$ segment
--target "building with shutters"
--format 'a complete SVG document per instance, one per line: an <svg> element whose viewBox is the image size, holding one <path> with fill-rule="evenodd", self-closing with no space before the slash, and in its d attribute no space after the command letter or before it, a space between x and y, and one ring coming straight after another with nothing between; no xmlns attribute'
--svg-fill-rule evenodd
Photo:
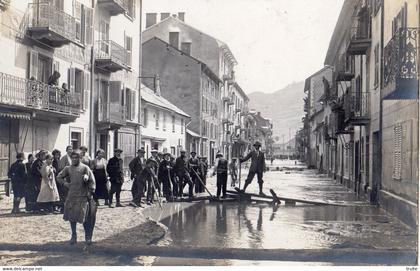
<svg viewBox="0 0 420 271"><path fill-rule="evenodd" d="M191 117L191 122L185 124L187 136L186 151L196 151L198 155L208 157L209 162L214 162L216 153L219 149L219 117L220 87L221 81L217 76L206 64L174 47L168 43L156 37L144 41L143 46L143 69L142 74L144 84L154 90L154 81L147 78L159 75L160 87L161 96L180 108Z"/></svg>
<svg viewBox="0 0 420 271"><path fill-rule="evenodd" d="M180 155L180 150L186 148L186 140L187 134L186 125L190 122L191 118L189 115L163 97L160 92L159 82L157 82L155 91L143 85L141 91L143 117L142 139L141 143L146 152L146 157L150 157L152 149L157 149L164 153L168 152L176 157Z"/></svg>
<svg viewBox="0 0 420 271"><path fill-rule="evenodd" d="M329 158L323 161L322 169L362 197L366 196L373 204L378 204L410 226L418 226L418 181L419 177L418 142L419 106L418 102L419 20L418 14L419 6L418 1L392 0L366 0L356 1L346 0L344 4L330 42L325 61L326 69L332 69L332 81L325 85L322 101L323 123L324 129L312 129L318 126L318 121L313 122L311 108L316 107L317 98L310 83L313 77L305 85L305 90L308 94L305 104L306 115L304 119L308 153L307 160L308 165L316 166L318 161L314 153L318 152L318 145Z"/></svg>
<svg viewBox="0 0 420 271"><path fill-rule="evenodd" d="M134 146L136 137L139 145L138 90L137 80L140 48L135 48L134 44L139 44L140 0L119 1L105 0L92 1L88 0L69 1L59 0L10 1L0 8L0 47L2 51L0 62L0 147L0 182L5 182L9 165L15 161L16 152L35 153L41 149L60 149L64 154L67 144L77 148L85 144L92 155L97 147L104 147L110 157L114 146L121 146L128 141ZM122 127L114 124L114 107L125 114L116 116L117 120L123 119L125 128L118 132L113 132ZM61 74L55 84L48 84L51 76L55 72Z"/></svg>
<svg viewBox="0 0 420 271"><path fill-rule="evenodd" d="M177 14L166 13L147 13L145 17L145 25L146 29L143 32L143 40L146 41L155 37L166 42L172 46L204 63L222 82L219 84L220 98L216 105L219 113L219 121L222 122L223 117L229 117L231 121L219 126L222 127L217 130L217 141L219 145L215 145L211 139L209 155L203 145L199 148L195 146L209 140L205 139L200 142L197 132L192 131L189 135L193 143L191 148L196 148L200 153L202 148L204 154L213 157L213 151L219 151L224 152L224 156L231 157L233 143L232 139L234 127L234 115L239 115L241 112L233 113L237 110L233 107L232 93L234 93L235 83L234 69L237 64L235 57L227 44L187 24L185 21L186 14L181 12ZM209 161L213 161L212 157Z"/></svg>

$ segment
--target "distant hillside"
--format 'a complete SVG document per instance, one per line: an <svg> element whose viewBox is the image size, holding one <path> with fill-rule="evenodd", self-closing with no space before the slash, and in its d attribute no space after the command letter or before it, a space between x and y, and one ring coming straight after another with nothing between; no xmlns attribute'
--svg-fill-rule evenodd
<svg viewBox="0 0 420 271"><path fill-rule="evenodd" d="M254 92L247 95L250 99L249 108L261 112L262 115L267 118L271 118L273 122L274 138L279 137L279 143L282 143L282 134L287 142L289 138L289 127L291 132L291 136L293 137L297 129L303 126L301 120L304 115L303 109L304 87L304 82L296 82L298 83L293 83L273 93Z"/></svg>

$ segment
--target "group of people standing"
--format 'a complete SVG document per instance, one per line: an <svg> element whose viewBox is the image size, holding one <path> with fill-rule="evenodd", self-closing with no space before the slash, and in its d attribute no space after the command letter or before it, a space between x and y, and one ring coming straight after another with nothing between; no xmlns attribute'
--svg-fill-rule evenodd
<svg viewBox="0 0 420 271"><path fill-rule="evenodd" d="M142 197L146 196L146 202L149 204L153 202L156 195L165 197L167 201L172 201L178 197L182 197L185 186L188 185L188 197L193 199L194 193L201 193L205 191L206 180L208 169L207 157L197 157L196 152L192 151L189 159L186 155L186 150L180 150L180 156L175 159L170 153L161 153L155 149L151 151L151 157L147 159L144 158L145 152L144 148L140 148L137 152L137 156L129 163L129 167L131 174L132 186L131 190L133 199L130 205L136 207L141 207Z"/></svg>
<svg viewBox="0 0 420 271"><path fill-rule="evenodd" d="M91 159L87 154L87 147L83 146L77 150L73 150L72 146L67 146L66 153L62 158L59 150L55 150L51 153L45 150L40 150L34 158L30 153L27 164L23 163L26 156L22 153L18 153L15 162L11 165L8 175L11 180L14 196L14 200L12 213L20 213L19 204L24 197L27 211L38 212L42 211L63 213L64 220L69 221L72 233L70 243L74 245L77 241L76 226L78 222L84 225L86 245L91 245L99 199L104 199L106 204L110 207L115 207L112 203L114 194L116 195L116 206L121 208L120 195L124 179L123 161L121 157L122 149L114 149L114 157L106 161L105 152L101 149L97 150L95 158ZM192 151L188 159L185 149L180 151L180 156L175 159L170 153L160 153L155 149L151 151L151 157L145 160L145 148L140 148L137 152L137 156L129 163L130 175L132 182L131 192L133 198L129 205L140 208L143 198L146 194L146 203L152 203L156 195L164 196L169 202L178 197L183 197L184 188L188 184L188 197L193 199L194 193L201 193L205 191L208 168L206 157L197 157L196 152ZM251 158L251 165L242 193L248 186L256 174L257 176L261 195L263 183L262 177L265 170L265 161L264 154L260 150L261 144L256 142L253 150L244 158L238 160L244 162ZM218 152L213 175L217 174L217 198L222 194L226 198L226 185L229 168L234 183L237 177L237 161L233 160L230 166L221 153Z"/></svg>

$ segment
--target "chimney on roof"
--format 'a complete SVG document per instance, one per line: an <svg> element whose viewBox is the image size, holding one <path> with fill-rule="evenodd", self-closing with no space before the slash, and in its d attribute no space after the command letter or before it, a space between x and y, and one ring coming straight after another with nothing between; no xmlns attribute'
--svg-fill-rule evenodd
<svg viewBox="0 0 420 271"><path fill-rule="evenodd" d="M148 28L156 24L157 22L157 13L146 13L146 28Z"/></svg>
<svg viewBox="0 0 420 271"><path fill-rule="evenodd" d="M159 96L161 96L160 83L160 78L158 74L156 75L155 76L155 94Z"/></svg>
<svg viewBox="0 0 420 271"><path fill-rule="evenodd" d="M178 16L179 20L183 21L184 23L185 21L185 12L178 12Z"/></svg>

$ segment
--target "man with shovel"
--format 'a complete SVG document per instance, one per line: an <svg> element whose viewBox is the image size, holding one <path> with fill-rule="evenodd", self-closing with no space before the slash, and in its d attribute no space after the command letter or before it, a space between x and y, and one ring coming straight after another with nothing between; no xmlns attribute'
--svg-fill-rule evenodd
<svg viewBox="0 0 420 271"><path fill-rule="evenodd" d="M259 186L259 194L264 197L263 188L263 174L266 170L265 161L265 156L264 154L261 150L260 152L261 144L258 140L253 145L255 149L252 151L244 158L239 159L241 164L242 163L250 159L251 159L251 164L250 166L248 175L245 181L244 189L240 191L245 194L245 191L248 186L252 181L256 173L257 177Z"/></svg>

